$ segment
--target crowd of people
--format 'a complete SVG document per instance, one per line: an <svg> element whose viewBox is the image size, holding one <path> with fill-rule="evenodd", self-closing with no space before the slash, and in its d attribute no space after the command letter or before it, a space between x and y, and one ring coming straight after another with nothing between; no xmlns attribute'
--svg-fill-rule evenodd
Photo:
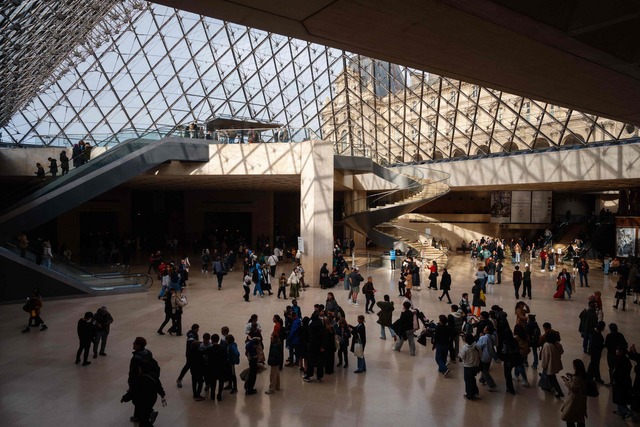
<svg viewBox="0 0 640 427"><path fill-rule="evenodd" d="M366 373L367 315L377 314L381 340L387 340L387 330L393 340L392 350L400 353L407 341L409 356L417 356L416 342L432 348L438 373L444 378L451 377L451 364L461 363L465 388L464 398L472 401L481 397L478 382L490 392L496 391L502 382L491 374L491 364L502 364L505 392L516 395L518 384L525 388L535 385L563 400L561 418L569 425L583 425L587 415L587 396L597 395L597 384L605 383L600 371L602 352L607 349L608 383L612 388L616 413L625 420L633 413L629 406L639 407L640 382L631 380L631 359L640 363L640 356L634 346L629 346L615 323L609 323L606 336L601 292L597 291L588 297L577 326L582 339L583 351L591 359L587 368L581 359L572 360L569 371L563 367L564 350L559 332L546 321L541 327L524 298L532 299L531 266L525 262L523 273L515 257L511 280L503 276L503 260L497 250L479 253L474 262L480 262L467 280L474 282L469 292L462 292L458 304L452 304L452 297L462 288L459 280L452 292L453 279L446 268L440 269L436 262L427 263L407 255L399 264L398 296L402 301L398 312L389 294L378 302L372 276L364 278L356 266L348 267L339 247L334 254L333 271L342 270L336 279L344 283L346 304L353 308L359 307L360 292L365 296L364 313L349 321L334 292L327 292L325 304L315 304L312 314L304 317L297 300L308 286L300 258L294 259L289 276L284 272L276 276L277 267L283 261L281 253L258 254L245 247L236 255L230 250L220 253L206 249L201 254L201 276L212 278L217 289L222 289L224 277L241 264L245 301L250 301L252 286L254 297L273 295L272 285L278 284L277 298L291 299L284 312L272 315L273 328L263 329L256 314L251 315L244 329L244 344L237 343L228 326L221 327L220 333L200 333L200 326L194 323L186 334L185 363L175 382L180 389L186 373L191 373L193 400L222 400L225 389L232 395L238 391L238 375L243 381L246 396L258 393L257 379L260 372L270 370L264 393L273 394L281 390L280 376L285 368L298 368L303 382L321 382L337 368L349 368L351 352L356 359L356 374ZM158 413L152 409L158 396L166 396L159 377L159 369L143 337L137 337L129 374L129 389L122 401L132 400L136 408L132 420L152 423ZM188 304L184 290L188 283L191 264L188 255L174 261L165 261L159 250L149 257L149 268L163 279L158 298L164 301L165 318L157 333L164 336L164 326L171 322L170 334L182 337L182 312ZM79 340L76 362L88 367L91 344L94 357L104 356L109 329L113 319L104 306L94 312L89 311L78 321L77 332ZM413 293L420 291L421 274L428 275L429 290L440 290L439 302L446 297L449 309L430 320L414 305ZM511 324L507 310L495 304L488 309L489 287L509 281L513 283L516 300ZM571 273L564 267L557 277L557 286L571 298L571 289L581 276L584 288L588 286L588 265L581 275L581 259ZM24 309L30 313L26 333L32 326L48 329L41 317L42 299L35 290ZM634 289L637 265L618 268L621 298ZM334 287L328 265L324 263L318 279L322 288ZM243 353L248 367L236 375ZM553 270L547 258L546 267L540 259L542 269ZM533 379L528 369L530 360L535 371ZM557 377L563 372L564 389Z"/></svg>

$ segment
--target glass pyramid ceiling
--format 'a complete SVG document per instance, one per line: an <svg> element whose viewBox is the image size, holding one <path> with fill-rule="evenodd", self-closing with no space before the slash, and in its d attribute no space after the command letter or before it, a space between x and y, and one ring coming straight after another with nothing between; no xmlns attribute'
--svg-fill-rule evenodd
<svg viewBox="0 0 640 427"><path fill-rule="evenodd" d="M637 135L637 130L632 126L529 99L291 38L158 5L133 0L117 4L115 13L105 13L90 33L101 35L99 44L83 38L60 64L52 67L52 73L8 120L1 122L2 142L12 144L68 145L82 138L98 143L109 135L128 128L144 129L197 122L202 123L215 117L230 117L294 127L308 127L323 138L334 142L337 153L369 156L382 163L425 160L533 150L617 140ZM31 23L33 34L43 24L37 20Z"/></svg>

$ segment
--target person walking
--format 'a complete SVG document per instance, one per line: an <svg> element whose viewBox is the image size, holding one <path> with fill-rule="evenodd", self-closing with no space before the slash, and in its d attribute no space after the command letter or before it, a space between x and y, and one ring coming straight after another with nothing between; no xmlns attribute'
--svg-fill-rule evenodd
<svg viewBox="0 0 640 427"><path fill-rule="evenodd" d="M217 280L217 284L218 290L222 290L222 285L223 279L224 277L227 273L219 256L213 262L212 267L212 271L214 275L215 273Z"/></svg>
<svg viewBox="0 0 640 427"><path fill-rule="evenodd" d="M31 295L23 307L23 309L29 313L29 318L27 327L21 333L26 333L30 332L32 326L36 327L40 326L40 330L43 331L48 329L44 321L41 317L41 312L43 305L43 301L38 288L34 288Z"/></svg>
<svg viewBox="0 0 640 427"><path fill-rule="evenodd" d="M113 322L113 317L108 311L106 306L101 306L93 316L93 323L95 327L95 340L93 344L93 358L96 359L98 355L107 356L105 351L107 340L110 330L110 326ZM98 354L98 347L100 344L100 349Z"/></svg>
<svg viewBox="0 0 640 427"><path fill-rule="evenodd" d="M446 296L448 300L448 304L452 303L449 293L449 291L451 287L451 276L448 272L447 268L444 268L443 271L441 280L440 284L440 288L442 291L442 296L438 297L441 302L444 296Z"/></svg>
<svg viewBox="0 0 640 427"><path fill-rule="evenodd" d="M366 300L365 305L365 314L374 313L373 309L376 302L375 299L375 293L376 291L373 284L371 276L368 276L367 281L364 285L362 289L364 295Z"/></svg>
<svg viewBox="0 0 640 427"><path fill-rule="evenodd" d="M488 386L490 391L495 390L497 386L493 378L490 373L490 369L491 363L495 356L495 352L496 338L494 334L494 329L493 324L488 323L480 333L480 336L477 342L481 351L479 368L481 376L480 383Z"/></svg>
<svg viewBox="0 0 640 427"><path fill-rule="evenodd" d="M555 396L558 398L564 397L562 390L556 376L558 372L562 371L563 367L561 357L564 351L562 346L555 333L547 333L545 336L545 342L542 348L541 355L542 376L546 376L548 381L548 385L554 388L556 392Z"/></svg>
<svg viewBox="0 0 640 427"><path fill-rule="evenodd" d="M406 340L409 344L409 353L411 356L415 356L416 352L414 337L414 312L409 301L403 302L403 309L399 318L392 326L393 330L397 333L399 339L392 350L399 352Z"/></svg>
<svg viewBox="0 0 640 427"><path fill-rule="evenodd" d="M530 267L529 265L525 265L525 270L523 273L522 280L523 288L522 297L524 298L528 296L530 300L532 298L531 287L531 274Z"/></svg>
<svg viewBox="0 0 640 427"><path fill-rule="evenodd" d="M479 393L479 389L476 382L476 377L480 363L480 356L482 352L479 346L475 342L472 334L466 334L464 338L465 344L461 350L459 356L462 360L464 371L465 393L464 397L469 400L477 400Z"/></svg>
<svg viewBox="0 0 640 427"><path fill-rule="evenodd" d="M395 339L396 335L394 330L391 328L392 322L392 314L394 310L394 303L390 299L389 295L384 295L383 300L376 303L376 304L380 310L378 313L378 318L377 323L380 324L381 330L380 339L386 340L385 328L388 328L392 337Z"/></svg>
<svg viewBox="0 0 640 427"><path fill-rule="evenodd" d="M95 337L95 326L92 324L93 312L86 312L83 318L78 320L77 329L77 333L79 340L79 346L76 355L75 363L79 364L81 360L80 358L82 353L84 353L82 366L86 366L91 364L88 358L90 347Z"/></svg>
<svg viewBox="0 0 640 427"><path fill-rule="evenodd" d="M515 298L519 300L520 294L520 290L522 282L523 276L522 271L521 273L519 265L516 265L512 277L515 294Z"/></svg>

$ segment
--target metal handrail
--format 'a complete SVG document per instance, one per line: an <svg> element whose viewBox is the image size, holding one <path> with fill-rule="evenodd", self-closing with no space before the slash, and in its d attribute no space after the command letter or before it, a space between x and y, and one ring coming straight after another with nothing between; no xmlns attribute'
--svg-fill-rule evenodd
<svg viewBox="0 0 640 427"><path fill-rule="evenodd" d="M233 144L264 143L296 143L320 138L311 128L305 127L298 128L294 127L286 126L274 128L239 128L219 129L212 131L203 132L200 126L191 127L188 125L177 125L174 130L173 134L180 137L212 141L210 143Z"/></svg>
<svg viewBox="0 0 640 427"><path fill-rule="evenodd" d="M396 172L409 178L411 184L405 187L379 192L375 194L346 203L343 207L343 218L356 213L365 212L383 206L402 202L427 190L434 189L434 195L438 193L438 188L442 185L446 186L446 183L450 177L448 173L427 168L419 167L409 164L399 166L387 167L390 171ZM364 206L364 209L358 209L358 206Z"/></svg>
<svg viewBox="0 0 640 427"><path fill-rule="evenodd" d="M138 285L145 289L149 289L153 284L153 277L145 273L118 273L114 272L108 273L93 273L85 269L78 265L67 260L63 257L56 257L51 266L50 270L65 277L82 282L85 285L95 290L99 290L102 288L108 289L127 287L134 285ZM92 284L84 283L87 278L91 278L99 280L116 280L129 281L126 283L118 284L110 283L103 286ZM3 247L8 250L17 254L20 253L19 248L11 242L4 242ZM31 262L35 262L35 256L32 252L28 250L26 259ZM60 268L60 266L64 266L67 270ZM76 272L69 271L74 269ZM134 279L140 279L135 282Z"/></svg>

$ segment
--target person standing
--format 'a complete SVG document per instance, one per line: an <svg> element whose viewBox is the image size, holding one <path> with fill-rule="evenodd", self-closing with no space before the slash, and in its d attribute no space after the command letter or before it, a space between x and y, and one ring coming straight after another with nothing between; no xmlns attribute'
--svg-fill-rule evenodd
<svg viewBox="0 0 640 427"><path fill-rule="evenodd" d="M69 159L67 156L66 151L62 150L59 156L61 171L61 176L62 176L66 175L69 171Z"/></svg>
<svg viewBox="0 0 640 427"><path fill-rule="evenodd" d="M45 323L41 317L41 312L43 305L43 301L38 288L34 288L31 296L27 300L26 304L23 308L29 312L29 318L27 327L21 333L26 333L30 332L31 327L34 326L34 327L41 326L40 330L43 331L48 329Z"/></svg>
<svg viewBox="0 0 640 427"><path fill-rule="evenodd" d="M598 322L596 309L596 305L595 300L589 298L588 304L588 308L582 311L579 316L580 321L579 326L579 331L583 340L583 351L585 354L589 354L591 337L594 332L596 326Z"/></svg>
<svg viewBox="0 0 640 427"><path fill-rule="evenodd" d="M435 352L435 359L438 366L438 372L447 378L451 371L447 367L447 354L449 349L450 335L450 331L447 325L447 316L443 315L440 315L438 324L437 324L432 341Z"/></svg>
<svg viewBox="0 0 640 427"><path fill-rule="evenodd" d="M496 265L495 272L496 270L496 284L501 284L503 268L502 260L500 259L498 259Z"/></svg>
<svg viewBox="0 0 640 427"><path fill-rule="evenodd" d="M250 285L251 287L251 276L247 273L244 278L243 283L243 287L244 293L243 297L246 302L249 302L250 290L251 290Z"/></svg>
<svg viewBox="0 0 640 427"><path fill-rule="evenodd" d="M396 253L395 249L392 248L389 252L390 258L390 266L391 270L395 270L396 268Z"/></svg>
<svg viewBox="0 0 640 427"><path fill-rule="evenodd" d="M181 324L183 309L187 304L186 296L185 298L178 289L173 289L171 298L172 314L172 325L169 331L170 335L176 332L176 336L182 336L182 322Z"/></svg>
<svg viewBox="0 0 640 427"><path fill-rule="evenodd" d="M79 340L79 346L76 355L75 363L79 365L81 353L84 353L82 366L86 366L92 363L88 361L89 349L95 337L95 328L92 323L93 313L91 312L86 312L83 318L79 319L77 326L77 333Z"/></svg>
<svg viewBox="0 0 640 427"><path fill-rule="evenodd" d="M388 328L392 337L396 337L395 331L391 328L392 322L392 314L394 310L394 303L390 299L389 295L384 295L383 301L377 302L376 304L380 310L378 313L378 318L377 322L381 327L381 332L380 339L386 340L385 327Z"/></svg>
<svg viewBox="0 0 640 427"><path fill-rule="evenodd" d="M600 384L604 384L600 371L600 364L602 352L604 348L604 343L605 341L602 333L605 327L605 321L599 321L596 325L593 333L591 337L590 350L590 362L587 371L589 380L591 379Z"/></svg>
<svg viewBox="0 0 640 427"><path fill-rule="evenodd" d="M286 274L283 272L279 278L278 281L278 285L279 285L278 289L277 298L280 299L280 295L282 294L284 299L286 300L287 299L287 295L286 291L287 281Z"/></svg>
<svg viewBox="0 0 640 427"><path fill-rule="evenodd" d="M429 289L432 289L437 290L437 284L438 270L437 261L433 260L431 265L429 268L430 273L429 276L430 283L429 284Z"/></svg>
<svg viewBox="0 0 640 427"><path fill-rule="evenodd" d="M269 388L265 392L265 394L274 394L275 392L280 390L280 371L282 371L284 362L284 353L282 341L276 333L272 333L267 363L270 367L270 377Z"/></svg>
<svg viewBox="0 0 640 427"><path fill-rule="evenodd" d="M512 277L515 294L515 298L519 300L520 294L520 290L523 276L519 266L520 265L516 265Z"/></svg>
<svg viewBox="0 0 640 427"><path fill-rule="evenodd" d="M269 267L269 275L273 278L275 278L276 272L276 268L279 261L278 257L275 253L275 249L274 248L274 253L270 255L267 259L267 263Z"/></svg>
<svg viewBox="0 0 640 427"><path fill-rule="evenodd" d="M227 273L223 265L222 261L220 257L215 257L217 258L213 261L212 268L212 272L216 275L217 279L218 290L222 290L222 285L223 279L224 277Z"/></svg>
<svg viewBox="0 0 640 427"><path fill-rule="evenodd" d="M589 266L587 262L584 258L580 258L580 260L577 266L580 280L580 286L583 287L583 280L584 282L584 286L589 287L588 282L588 280Z"/></svg>
<svg viewBox="0 0 640 427"><path fill-rule="evenodd" d="M604 345L607 350L607 361L609 372L610 380L610 384L612 384L614 379L614 372L616 368L617 358L617 354L616 352L618 348L622 347L626 348L628 344L623 334L618 331L618 327L616 323L612 323L608 325L610 332L606 337Z"/></svg>
<svg viewBox="0 0 640 427"><path fill-rule="evenodd" d="M481 376L480 383L488 385L490 391L495 390L497 386L490 373L490 369L491 363L495 355L495 350L496 338L494 335L494 329L493 324L489 323L483 329L480 333L480 337L478 340L478 345L481 351L479 368L480 368Z"/></svg>
<svg viewBox="0 0 640 427"><path fill-rule="evenodd" d="M142 337L136 337L133 344L133 354L130 361L128 377L128 390L121 400L121 402L132 401L135 407L134 414L129 420L133 422L139 422L141 427L147 427L152 426L158 414L158 413L152 409L157 399L157 394L160 394L162 401L162 406L166 406L165 394L160 381L160 368L154 358L152 353L146 347L146 339Z"/></svg>
<svg viewBox="0 0 640 427"><path fill-rule="evenodd" d="M362 290L366 300L365 305L365 314L374 313L373 309L376 302L375 299L375 293L376 291L373 284L371 276L368 276L367 281L364 285Z"/></svg>
<svg viewBox="0 0 640 427"><path fill-rule="evenodd" d="M245 349L245 354L249 363L249 371L245 383L245 395L253 395L258 393L255 387L258 369L258 364L260 356L264 357L263 354L261 339L260 337L253 337L246 342Z"/></svg>
<svg viewBox="0 0 640 427"><path fill-rule="evenodd" d="M49 157L48 160L50 164L49 165L49 171L52 177L56 177L58 172L58 169L57 160L53 158Z"/></svg>
<svg viewBox="0 0 640 427"><path fill-rule="evenodd" d="M163 296L159 297L164 301L164 308L165 318L163 322L157 331L158 335L165 335L163 329L172 318L172 310L173 312L172 303L172 292L165 292Z"/></svg>
<svg viewBox="0 0 640 427"><path fill-rule="evenodd" d="M450 298L449 291L451 287L451 276L448 272L447 268L444 268L443 271L441 280L440 284L440 288L442 291L442 296L438 297L441 302L443 298L445 295L448 299L448 304L452 303Z"/></svg>
<svg viewBox="0 0 640 427"><path fill-rule="evenodd" d="M20 255L22 258L26 258L26 251L28 247L29 242L26 234L24 231L19 234L18 239L18 246L20 250Z"/></svg>
<svg viewBox="0 0 640 427"><path fill-rule="evenodd" d="M51 269L51 265L53 257L51 246L49 239L45 239L42 244L43 251L42 254L42 266L48 269Z"/></svg>
<svg viewBox="0 0 640 427"><path fill-rule="evenodd" d="M532 298L531 287L531 273L529 265L525 265L525 270L523 273L522 284L523 282L523 288L522 297L524 298L528 296L530 300Z"/></svg>
<svg viewBox="0 0 640 427"><path fill-rule="evenodd" d="M93 359L97 358L98 354L103 356L107 356L105 351L107 340L110 330L110 326L113 322L113 317L108 311L106 306L102 306L97 311L93 317L93 323L95 327L95 340L93 344ZM98 352L98 346L100 343L100 351Z"/></svg>
<svg viewBox="0 0 640 427"><path fill-rule="evenodd" d="M348 297L349 299L349 303L355 305L353 306L358 306L357 299L358 294L360 291L360 285L364 278L359 274L359 270L356 266L346 279L349 283L349 288L350 288Z"/></svg>
<svg viewBox="0 0 640 427"><path fill-rule="evenodd" d="M576 358L573 362L574 373L565 375L562 378L568 390L568 396L561 408L561 420L566 422L567 427L584 427L587 416L587 384L588 378L583 361Z"/></svg>
<svg viewBox="0 0 640 427"><path fill-rule="evenodd" d="M409 352L411 356L415 356L415 350L416 352L414 337L414 310L412 310L410 301L403 302L403 310L399 318L392 326L393 330L397 333L399 339L392 350L399 352L406 340L409 344Z"/></svg>
<svg viewBox="0 0 640 427"><path fill-rule="evenodd" d="M355 327L350 325L350 332L353 337L351 345L351 352L354 352L356 343L359 343L362 347L362 353L360 356L356 355L357 361L357 368L354 373L358 374L366 371L366 363L364 355L364 352L366 344L366 336L365 319L364 315L358 315L357 319L358 323Z"/></svg>
<svg viewBox="0 0 640 427"><path fill-rule="evenodd" d="M43 180L45 179L45 171L41 163L36 163L37 171L36 169L35 175L36 175L38 179Z"/></svg>
<svg viewBox="0 0 640 427"><path fill-rule="evenodd" d="M556 398L564 397L562 390L556 376L558 372L562 371L563 367L561 357L564 351L562 346L555 333L545 333L545 342L542 348L541 355L542 375L546 377L550 386L554 388L556 392Z"/></svg>
<svg viewBox="0 0 640 427"><path fill-rule="evenodd" d="M481 350L475 342L472 334L466 334L464 338L465 344L461 350L459 355L462 360L464 369L465 394L464 397L469 400L476 400L479 394L479 390L476 381L476 377L480 361Z"/></svg>
<svg viewBox="0 0 640 427"><path fill-rule="evenodd" d="M615 353L615 368L612 372L612 401L617 406L617 410L613 412L624 419L631 417L634 413L629 409L628 405L632 403L632 389L633 391L631 376L632 365L627 354L627 344L617 346Z"/></svg>

